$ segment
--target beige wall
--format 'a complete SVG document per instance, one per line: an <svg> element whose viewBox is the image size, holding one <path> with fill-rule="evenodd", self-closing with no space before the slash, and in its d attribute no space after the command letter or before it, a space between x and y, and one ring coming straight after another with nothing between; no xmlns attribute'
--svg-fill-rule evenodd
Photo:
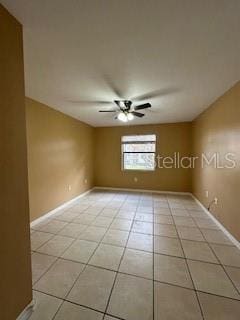
<svg viewBox="0 0 240 320"><path fill-rule="evenodd" d="M27 132L28 150L29 198L30 196L30 218L33 220L93 187L93 128L81 122L52 109L47 106L26 97ZM68 189L71 185L71 190Z"/></svg>
<svg viewBox="0 0 240 320"><path fill-rule="evenodd" d="M191 191L191 170L185 169L157 169L153 172L125 171L121 171L121 136L131 134L157 134L157 154L164 156L173 156L174 152L178 152L183 156L187 156L191 155L191 123L178 123L176 124L164 124L154 125L132 126L111 127L99 128L95 128L95 185L100 186L145 189L168 191L177 191L186 192ZM134 182L134 177L138 177L138 182Z"/></svg>
<svg viewBox="0 0 240 320"><path fill-rule="evenodd" d="M1 183L0 196L0 210L1 214L0 233L0 250L1 254L0 273L0 320L15 320L22 311L32 300L29 228L29 219L28 196L26 140L24 92L24 82L22 40L22 27L0 4L0 117L0 179Z"/></svg>
<svg viewBox="0 0 240 320"><path fill-rule="evenodd" d="M201 169L200 162L194 171L193 180L193 192L206 207L214 197L217 197L219 202L217 205L213 205L211 211L216 218L240 241L240 199L239 195L240 191L240 81L234 87L227 92L221 97L201 115L197 118L193 125L194 133L194 153L199 156L201 153L205 153L209 158L215 152L219 153L221 160L226 153L234 153L237 164L236 169L216 169L212 166ZM209 190L209 199L205 197L205 190Z"/></svg>

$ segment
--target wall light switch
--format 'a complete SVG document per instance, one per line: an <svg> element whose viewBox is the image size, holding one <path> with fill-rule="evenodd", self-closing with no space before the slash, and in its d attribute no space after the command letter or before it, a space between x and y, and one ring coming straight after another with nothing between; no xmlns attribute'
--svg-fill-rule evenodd
<svg viewBox="0 0 240 320"><path fill-rule="evenodd" d="M136 177L134 177L134 182L138 182L138 178Z"/></svg>
<svg viewBox="0 0 240 320"><path fill-rule="evenodd" d="M214 204L217 205L218 203L218 198L215 197L214 200Z"/></svg>
<svg viewBox="0 0 240 320"><path fill-rule="evenodd" d="M69 185L68 188L69 191L71 191L71 185Z"/></svg>
<svg viewBox="0 0 240 320"><path fill-rule="evenodd" d="M88 180L86 179L85 178L84 183L87 184Z"/></svg>
<svg viewBox="0 0 240 320"><path fill-rule="evenodd" d="M205 194L206 198L210 197L209 196L209 191L207 190L206 189Z"/></svg>

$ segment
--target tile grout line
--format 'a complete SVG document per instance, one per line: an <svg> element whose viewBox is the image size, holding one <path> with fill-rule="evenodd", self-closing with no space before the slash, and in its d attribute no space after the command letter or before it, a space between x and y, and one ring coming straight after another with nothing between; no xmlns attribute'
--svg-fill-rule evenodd
<svg viewBox="0 0 240 320"><path fill-rule="evenodd" d="M119 269L122 261L125 254L125 253L127 246L127 245L131 232L134 221L134 218L133 218L130 229L129 231L127 240L124 247L124 250L121 257L119 264L118 269L116 273L115 277L110 293L107 303L104 314L105 315L107 314L107 310L109 306L110 301L112 294L116 281L117 277L119 273ZM136 216L137 208L136 206L134 217ZM139 201L138 202L139 204Z"/></svg>
<svg viewBox="0 0 240 320"><path fill-rule="evenodd" d="M65 299L59 298L59 297L49 293L46 293L40 290L33 290L35 291L48 296L53 297L59 300L63 300L62 301L61 307L64 302L65 302L78 306L83 307L83 308L91 310L101 314L101 315L105 316L105 312L104 314L103 312L98 310L99 309L95 309L89 306L84 305L79 303L74 302L67 299ZM117 318L117 319L124 320L126 320L122 318L117 316L113 316ZM54 318L57 314L60 308L59 308L57 312L54 316ZM53 318L50 320L54 320ZM106 315L108 315L107 313Z"/></svg>
<svg viewBox="0 0 240 320"><path fill-rule="evenodd" d="M193 285L193 289L195 292L195 296L197 300L201 315L203 320L204 320L204 316L201 304L200 303L200 302L197 292L192 276L190 270L186 257L182 244L181 239L179 235L179 233L175 223L175 221L173 218L177 234L178 234L179 240L180 245L185 259L185 261L187 268L191 281ZM172 210L170 207L171 212L172 214Z"/></svg>
<svg viewBox="0 0 240 320"><path fill-rule="evenodd" d="M104 314L104 319L106 314L107 315L108 315L107 310L109 306L110 301L112 294L116 281L117 277L119 273L119 269L123 258L127 247L127 245L131 232L134 221L135 215L136 217L137 206L137 204L135 208L134 212L135 211L133 219L130 220L132 220L130 229L128 231L128 237L125 243L124 250L121 257L118 267L118 271L117 269L116 273L112 287L110 291L110 292L106 306ZM125 198L127 199L123 202L126 202L128 197ZM123 319L118 317L117 317L119 319ZM139 203L139 200L136 202ZM123 206L122 204L121 208ZM121 210L120 208L119 212ZM109 228L110 229L111 225Z"/></svg>
<svg viewBox="0 0 240 320"><path fill-rule="evenodd" d="M233 286L236 290L239 296L240 297L240 288L237 287L229 275L225 268L227 267L231 267L236 269L240 269L238 267L230 266L228 266L222 265L223 268L225 273L226 273L226 274L228 278L231 282ZM240 299L239 297L239 301Z"/></svg>

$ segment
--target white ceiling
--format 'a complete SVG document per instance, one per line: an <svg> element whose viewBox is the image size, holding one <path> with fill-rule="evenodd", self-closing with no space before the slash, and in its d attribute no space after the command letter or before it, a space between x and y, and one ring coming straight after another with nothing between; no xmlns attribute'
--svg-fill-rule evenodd
<svg viewBox="0 0 240 320"><path fill-rule="evenodd" d="M159 94L159 96L149 99L136 99L135 105L141 102L152 102L152 109L145 111L146 115L143 119L134 119L131 124L141 124L175 122L192 120L224 92L240 79L240 0L88 0L2 0L3 5L24 25L24 32L26 95L94 126L108 126L120 124L111 113L98 113L98 109L112 109L115 105L83 102L97 100L110 101L121 98L129 99L149 93ZM79 99L83 103L75 103Z"/></svg>

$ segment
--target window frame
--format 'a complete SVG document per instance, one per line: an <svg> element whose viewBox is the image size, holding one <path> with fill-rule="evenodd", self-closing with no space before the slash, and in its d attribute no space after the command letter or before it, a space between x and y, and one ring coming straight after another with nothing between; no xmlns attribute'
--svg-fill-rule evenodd
<svg viewBox="0 0 240 320"><path fill-rule="evenodd" d="M122 135L121 138L121 169L122 171L139 172L154 172L156 169L156 167L155 164L153 169L128 169L124 167L124 154L135 154L133 153L140 154L152 154L156 155L157 149L157 134L153 133L146 133L142 134L132 134ZM155 151L137 152L138 151L128 152L124 152L123 150L123 146L126 144L148 144L150 143L155 144ZM143 140L135 141L128 141L124 142L123 139L123 137L136 136L149 136L147 135L151 135L155 136L155 141L141 141ZM154 158L155 160L155 155Z"/></svg>

